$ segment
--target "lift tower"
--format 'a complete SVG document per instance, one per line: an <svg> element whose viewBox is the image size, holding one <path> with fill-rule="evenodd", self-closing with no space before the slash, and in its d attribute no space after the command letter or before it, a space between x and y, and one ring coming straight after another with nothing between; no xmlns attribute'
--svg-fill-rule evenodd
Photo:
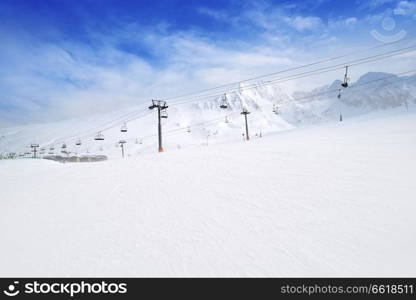
<svg viewBox="0 0 416 300"><path fill-rule="evenodd" d="M122 158L124 158L124 144L127 142L124 140L120 140L118 143L120 144L122 152Z"/></svg>
<svg viewBox="0 0 416 300"><path fill-rule="evenodd" d="M161 117L167 118L167 116L165 113L162 117L161 112L165 112L166 114L166 109L169 107L166 105L166 101L156 100L152 100L152 105L148 108L152 110L156 108L157 108L158 114L158 142L159 146L158 148L158 152L164 152L162 145L162 134Z"/></svg>
<svg viewBox="0 0 416 300"><path fill-rule="evenodd" d="M248 125L247 115L251 113L245 108L244 107L241 113L243 116L244 114L245 119L245 123L246 135L246 139L248 142L249 138Z"/></svg>
<svg viewBox="0 0 416 300"><path fill-rule="evenodd" d="M39 146L39 144L31 144L31 146L30 146L32 149L33 154L33 158L36 158L37 149Z"/></svg>

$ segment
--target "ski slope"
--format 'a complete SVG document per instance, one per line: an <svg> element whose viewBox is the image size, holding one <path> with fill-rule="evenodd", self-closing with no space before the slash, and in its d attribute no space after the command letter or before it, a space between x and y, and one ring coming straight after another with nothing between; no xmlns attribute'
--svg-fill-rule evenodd
<svg viewBox="0 0 416 300"><path fill-rule="evenodd" d="M416 110L396 109L348 119L341 123L333 122L273 133L247 142L240 140L215 145L188 147L160 153L145 153L123 159L113 159L102 163L60 164L51 161L26 159L0 161L0 276L305 276L416 276L416 217L415 185L416 165Z"/></svg>

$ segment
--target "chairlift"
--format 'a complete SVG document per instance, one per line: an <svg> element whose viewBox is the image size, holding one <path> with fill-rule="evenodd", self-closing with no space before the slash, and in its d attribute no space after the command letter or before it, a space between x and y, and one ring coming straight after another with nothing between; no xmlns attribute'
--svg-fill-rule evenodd
<svg viewBox="0 0 416 300"><path fill-rule="evenodd" d="M127 126L125 122L121 127L120 131L123 132L127 132Z"/></svg>
<svg viewBox="0 0 416 300"><path fill-rule="evenodd" d="M226 93L224 93L224 95L221 101L220 106L221 109L227 109L228 107L228 103Z"/></svg>
<svg viewBox="0 0 416 300"><path fill-rule="evenodd" d="M166 109L162 109L161 112L161 113L160 117L163 118L168 118L168 114Z"/></svg>
<svg viewBox="0 0 416 300"><path fill-rule="evenodd" d="M187 132L190 133L191 133L191 127L189 125L187 128Z"/></svg>
<svg viewBox="0 0 416 300"><path fill-rule="evenodd" d="M76 143L77 146L80 146L82 144L80 139L78 139Z"/></svg>
<svg viewBox="0 0 416 300"><path fill-rule="evenodd" d="M343 88L347 88L348 86L348 80L349 82L348 73L348 66L346 66L345 69L344 81L345 82L341 83L341 85Z"/></svg>
<svg viewBox="0 0 416 300"><path fill-rule="evenodd" d="M278 106L274 104L273 107L273 111L275 114L279 114L278 110Z"/></svg>
<svg viewBox="0 0 416 300"><path fill-rule="evenodd" d="M94 140L101 141L105 139L103 134L100 132L98 132L94 139Z"/></svg>
<svg viewBox="0 0 416 300"><path fill-rule="evenodd" d="M66 149L67 149L67 146L64 142L61 147L61 153L69 154L68 153Z"/></svg>

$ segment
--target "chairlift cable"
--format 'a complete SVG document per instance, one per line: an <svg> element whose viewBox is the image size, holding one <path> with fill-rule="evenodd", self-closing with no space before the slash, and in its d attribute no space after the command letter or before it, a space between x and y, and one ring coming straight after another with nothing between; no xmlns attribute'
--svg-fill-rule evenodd
<svg viewBox="0 0 416 300"><path fill-rule="evenodd" d="M322 68L288 76L267 81L268 82L257 84L253 84L249 86L241 88L236 88L229 91L232 93L243 91L255 88L289 81L316 75L337 70L345 68L345 65L354 66L380 60L405 53L412 52L416 50L416 45L412 45L414 46L404 48L397 50L356 60L351 61L342 63L335 65ZM216 94L206 95L200 98L191 98L187 100L180 102L175 102L169 104L172 106L179 105L193 102L197 102L202 101L206 99L211 99L212 97L219 96L224 93L218 93Z"/></svg>
<svg viewBox="0 0 416 300"><path fill-rule="evenodd" d="M335 60L357 54L389 46L406 41L412 40L416 38L416 36L412 36L396 41L389 43L385 43L371 47L366 49L354 51L349 53L329 58L317 61L307 64L295 67L290 68L275 72L263 75L257 76L234 82L211 88L209 88L198 91L187 93L177 96L164 99L162 100L171 101L175 99L182 98L203 93L209 91L222 88L226 88L226 87L250 81L268 77L276 75L309 67L317 65Z"/></svg>
<svg viewBox="0 0 416 300"><path fill-rule="evenodd" d="M415 51L415 45L407 47L363 58L350 61L335 65L288 76L271 80L264 83L256 84L252 84L255 85L241 88L236 89L242 91L257 87L264 86L307 77L340 69L340 67L345 68L345 65L354 66L375 61L406 53ZM141 110L137 111L131 112L118 117L114 120L105 124L111 124L117 121L117 125L109 125L105 128L101 128L99 132L105 131L119 125L120 124L119 120L124 118L123 123L147 116L147 114L138 116L133 116L143 111ZM70 141L78 137L79 139L79 134L64 138L56 139L54 143L49 145L53 146L63 140ZM174 102L169 105L178 105L193 102L199 100L199 98L192 98L190 101ZM245 80L240 82L245 82L250 80L282 73L289 70L284 70L282 71L263 76ZM319 63L317 62L306 65L291 69L291 70L313 65ZM349 55L345 55L335 58L331 58L324 61L327 61L335 60ZM217 95L204 95L203 99ZM344 79L344 83L347 76L348 67L346 68L346 73ZM376 47L377 48L386 46L388 44L384 44ZM93 136L93 134L83 136L83 138ZM297 99L291 99L290 102L292 102ZM237 92L235 89L230 92ZM403 72L408 73L413 71ZM170 98L175 99L180 97ZM382 79L378 79L374 81L381 80ZM371 83L368 82L364 84Z"/></svg>

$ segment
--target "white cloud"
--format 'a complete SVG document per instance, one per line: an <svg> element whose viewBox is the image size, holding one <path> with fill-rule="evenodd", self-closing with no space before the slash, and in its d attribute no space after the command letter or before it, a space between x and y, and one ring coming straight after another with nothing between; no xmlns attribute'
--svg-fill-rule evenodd
<svg viewBox="0 0 416 300"><path fill-rule="evenodd" d="M346 28L347 28L351 29L355 27L355 25L359 22L357 18L355 17L350 17L346 18L330 19L328 22L328 26L330 29L337 30L342 30Z"/></svg>
<svg viewBox="0 0 416 300"><path fill-rule="evenodd" d="M214 10L202 7L198 8L199 13L213 18L217 20L229 23L235 26L240 26L246 22L250 22L254 25L270 31L275 31L279 28L283 32L282 27L287 27L287 29L293 29L300 32L315 30L324 27L322 20L317 16L306 16L291 13L291 10L297 6L288 4L277 6L271 5L267 2L260 2L254 2L241 9L240 15L236 16L221 10Z"/></svg>
<svg viewBox="0 0 416 300"><path fill-rule="evenodd" d="M230 21L231 19L231 17L226 12L219 10L215 10L204 7L199 7L197 10L199 14L205 15L211 17L220 21Z"/></svg>
<svg viewBox="0 0 416 300"><path fill-rule="evenodd" d="M284 20L286 23L298 31L302 32L306 30L316 30L323 27L323 23L321 19L319 17L313 16L305 16L307 17L300 16L297 16L293 17L285 17Z"/></svg>
<svg viewBox="0 0 416 300"><path fill-rule="evenodd" d="M264 46L249 45L234 48L218 45L207 39L192 33L165 34L159 32L141 32L141 36L130 35L129 40L141 39L147 43L156 56L160 56L163 61L161 66L150 63L145 59L117 48L118 40L113 35L108 38L99 35L101 45L92 47L81 43L63 41L51 43L41 43L23 34L8 33L8 39L15 41L7 45L8 53L0 62L3 67L0 71L0 90L4 96L0 101L17 109L15 115L0 110L0 116L3 120L21 122L19 115L24 115L26 121L48 121L103 112L129 106L154 98L163 98L193 90L240 80L254 75L290 65L292 61L284 54Z"/></svg>
<svg viewBox="0 0 416 300"><path fill-rule="evenodd" d="M344 19L346 20L344 21L346 26L351 26L358 22L357 18L353 17L349 17L351 18Z"/></svg>
<svg viewBox="0 0 416 300"><path fill-rule="evenodd" d="M416 15L416 2L410 1L400 1L394 10L394 14L399 15L408 16L408 15L412 16Z"/></svg>
<svg viewBox="0 0 416 300"><path fill-rule="evenodd" d="M360 5L359 6L360 8L369 9L371 10L376 9L384 5L395 3L398 1L396 0L369 0L365 1L360 1Z"/></svg>

